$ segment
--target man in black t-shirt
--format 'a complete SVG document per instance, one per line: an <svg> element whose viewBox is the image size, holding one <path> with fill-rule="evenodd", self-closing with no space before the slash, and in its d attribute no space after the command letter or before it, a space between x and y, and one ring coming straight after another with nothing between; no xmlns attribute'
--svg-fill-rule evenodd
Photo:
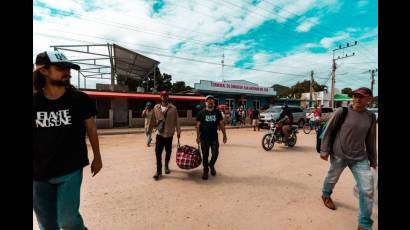
<svg viewBox="0 0 410 230"><path fill-rule="evenodd" d="M91 166L91 171L94 177L101 170L102 164L97 133L93 118L97 112L94 104L88 95L75 89L70 83L70 69L80 70L79 66L72 63L60 52L44 52L37 55L35 68L33 72L34 86L36 91L33 96L33 207L40 229L85 229L83 220L79 212L81 183L83 176L83 168L89 164L85 135L87 132L94 156Z"/></svg>
<svg viewBox="0 0 410 230"><path fill-rule="evenodd" d="M223 141L225 145L227 138L223 120L221 113L215 106L215 98L211 95L206 96L206 108L198 113L197 118L196 130L197 132L197 137L196 142L201 144L201 149L203 156L203 164L204 170L202 179L207 181L208 177L209 167L211 170L211 175L216 176L215 164L218 157L219 151L219 144L217 131L218 129L218 124L223 134ZM209 148L211 148L212 155L210 163L208 162L209 152Z"/></svg>

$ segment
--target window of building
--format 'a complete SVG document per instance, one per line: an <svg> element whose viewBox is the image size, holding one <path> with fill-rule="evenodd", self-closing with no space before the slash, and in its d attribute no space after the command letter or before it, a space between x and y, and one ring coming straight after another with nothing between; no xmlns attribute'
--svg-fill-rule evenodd
<svg viewBox="0 0 410 230"><path fill-rule="evenodd" d="M257 110L261 109L260 108L260 100L254 100L253 103L253 107Z"/></svg>
<svg viewBox="0 0 410 230"><path fill-rule="evenodd" d="M243 99L240 101L241 105L242 107L243 105L243 109L246 110L247 110L247 99Z"/></svg>
<svg viewBox="0 0 410 230"><path fill-rule="evenodd" d="M227 98L226 101L227 106L228 105L229 110L230 112L233 108L234 99L230 98Z"/></svg>

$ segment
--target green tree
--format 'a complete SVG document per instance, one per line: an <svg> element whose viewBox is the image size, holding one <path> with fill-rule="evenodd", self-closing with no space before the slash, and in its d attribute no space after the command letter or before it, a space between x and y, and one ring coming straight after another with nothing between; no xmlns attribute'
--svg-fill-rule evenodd
<svg viewBox="0 0 410 230"><path fill-rule="evenodd" d="M161 82L159 86L158 84L158 90L160 91L165 90L169 91L172 90L172 85L171 80L172 82L172 76L166 73L163 73L162 78L160 82Z"/></svg>
<svg viewBox="0 0 410 230"><path fill-rule="evenodd" d="M172 76L168 74L164 73L162 75L158 67L156 70L155 77L155 85L157 92L159 92L165 90L170 91L172 87L171 80L172 80ZM148 76L148 78L145 78L142 84L140 85L146 89L147 89L147 84L149 84L148 87L148 92L153 92L154 84L154 72L151 72Z"/></svg>
<svg viewBox="0 0 410 230"><path fill-rule="evenodd" d="M128 90L132 92L135 91L136 91L136 87L140 85L139 81L138 81L133 77L129 75L123 74L116 76L117 82L117 84L123 86L128 86Z"/></svg>
<svg viewBox="0 0 410 230"><path fill-rule="evenodd" d="M175 93L181 93L192 90L192 87L188 86L187 87L184 81L176 81L176 82L172 84L172 92Z"/></svg>
<svg viewBox="0 0 410 230"><path fill-rule="evenodd" d="M351 88L344 88L343 90L342 88L342 92L341 90L342 94L346 94L350 97L352 97L353 91Z"/></svg>
<svg viewBox="0 0 410 230"><path fill-rule="evenodd" d="M277 95L275 95L279 98L284 98L288 97L289 93L290 93L290 89L289 87L278 84L273 85L272 87L276 92Z"/></svg>
<svg viewBox="0 0 410 230"><path fill-rule="evenodd" d="M302 82L297 82L295 85L290 88L289 93L291 96L296 98L299 99L301 98L301 94L304 93L310 92L310 84L311 84L309 80L305 80ZM314 92L316 92L323 91L326 86L324 85L320 85L315 81L313 81L313 88Z"/></svg>

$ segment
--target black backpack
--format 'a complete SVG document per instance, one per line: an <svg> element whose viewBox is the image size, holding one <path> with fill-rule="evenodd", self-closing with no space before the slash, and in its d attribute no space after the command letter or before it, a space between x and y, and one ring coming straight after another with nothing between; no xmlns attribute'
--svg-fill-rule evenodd
<svg viewBox="0 0 410 230"><path fill-rule="evenodd" d="M345 120L346 116L347 116L348 108L344 107L342 107L343 110L341 115L338 121L338 123L336 123L335 127L332 133L331 132L330 143L330 150L329 154L331 154L333 148L332 146L337 134ZM323 125L320 125L316 133L317 134L316 139L316 149L319 154L321 151L321 141L320 137L323 131L324 133L325 129L325 124L321 124Z"/></svg>

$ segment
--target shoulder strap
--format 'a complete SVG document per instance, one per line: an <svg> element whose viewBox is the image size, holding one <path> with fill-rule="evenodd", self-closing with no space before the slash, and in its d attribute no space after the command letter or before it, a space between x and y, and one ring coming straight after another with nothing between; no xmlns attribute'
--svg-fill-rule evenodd
<svg viewBox="0 0 410 230"><path fill-rule="evenodd" d="M342 112L342 117L341 115L339 122L341 126L343 124L348 112L348 108L346 107L342 107L343 111Z"/></svg>
<svg viewBox="0 0 410 230"><path fill-rule="evenodd" d="M164 115L165 121L167 117L167 113L169 109L168 107L167 110L166 110Z"/></svg>
<svg viewBox="0 0 410 230"><path fill-rule="evenodd" d="M371 114L371 124L368 130L367 135L368 136L369 135L372 128L374 124L375 120L375 115L373 114Z"/></svg>
<svg viewBox="0 0 410 230"><path fill-rule="evenodd" d="M337 121L334 128L332 134L331 132L330 141L330 152L331 154L333 150L333 144L336 138L337 134L339 131L341 127L344 122L348 112L348 108L344 107L342 107L343 110L341 115Z"/></svg>
<svg viewBox="0 0 410 230"><path fill-rule="evenodd" d="M343 110L341 115L338 120L338 121L335 126L334 132L337 133L340 129L345 120L346 117L348 112L348 108L344 107L342 107Z"/></svg>

